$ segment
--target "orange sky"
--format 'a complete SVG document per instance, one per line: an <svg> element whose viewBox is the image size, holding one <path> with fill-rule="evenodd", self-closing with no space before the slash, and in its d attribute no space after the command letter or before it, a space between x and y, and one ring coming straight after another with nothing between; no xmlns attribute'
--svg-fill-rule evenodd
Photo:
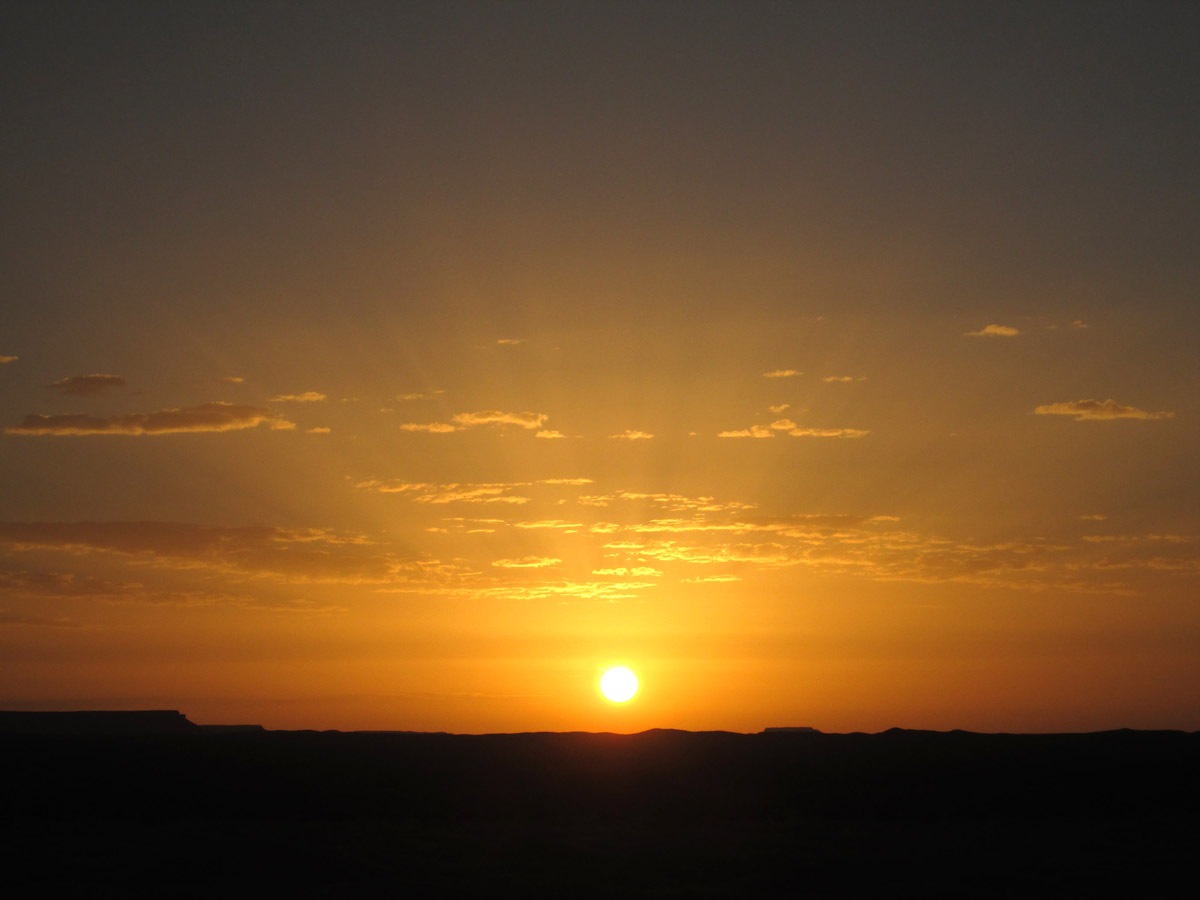
<svg viewBox="0 0 1200 900"><path fill-rule="evenodd" d="M1200 528L1195 169L1200 65L1184 38L1195 11L1172 5L638 4L377 4L299 5L13 4L2 12L5 314L0 341L0 708L178 708L200 723L255 722L271 727L463 731L818 728L837 731L918 728L1030 731L1200 727ZM643 690L620 708L598 697L597 676L615 663L637 671Z"/></svg>

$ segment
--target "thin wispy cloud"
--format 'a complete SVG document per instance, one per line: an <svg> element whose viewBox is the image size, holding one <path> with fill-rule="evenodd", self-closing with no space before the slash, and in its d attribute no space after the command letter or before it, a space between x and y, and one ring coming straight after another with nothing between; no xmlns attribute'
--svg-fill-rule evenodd
<svg viewBox="0 0 1200 900"><path fill-rule="evenodd" d="M1100 401L1093 399L1085 399L1037 406L1033 412L1038 415L1053 415L1072 416L1077 421L1097 421L1121 419L1130 419L1149 420L1174 418L1175 413L1170 411L1151 412L1132 406L1119 404L1111 399Z"/></svg>
<svg viewBox="0 0 1200 900"><path fill-rule="evenodd" d="M65 395L78 396L85 396L100 395L111 389L126 386L126 380L120 376L108 374L91 374L66 377L50 384L50 388L58 390Z"/></svg>
<svg viewBox="0 0 1200 900"><path fill-rule="evenodd" d="M18 360L20 358L15 355L0 355L0 365L5 365L10 364Z"/></svg>
<svg viewBox="0 0 1200 900"><path fill-rule="evenodd" d="M562 560L557 558L530 556L520 558L495 560L491 564L496 567L517 569L534 568L545 568L561 564Z"/></svg>
<svg viewBox="0 0 1200 900"><path fill-rule="evenodd" d="M386 494L409 494L415 502L439 505L458 502L475 503L496 503L520 505L530 502L530 498L511 493L517 488L530 486L530 482L492 483L415 483L369 479L354 483L357 489Z"/></svg>
<svg viewBox="0 0 1200 900"><path fill-rule="evenodd" d="M325 401L327 398L325 394L312 391L308 391L297 394L287 394L281 395L271 398L270 402L285 402L308 403Z"/></svg>
<svg viewBox="0 0 1200 900"><path fill-rule="evenodd" d="M401 430L413 432L444 433L452 433L463 429L448 423L438 423L405 423L398 426Z"/></svg>
<svg viewBox="0 0 1200 900"><path fill-rule="evenodd" d="M794 437L855 438L862 437L870 433L868 430L851 428L823 428L801 427L789 419L781 419L771 423L768 428L757 424L744 429L722 431L716 435L720 438L753 438L757 439L774 438L778 433Z"/></svg>
<svg viewBox="0 0 1200 900"><path fill-rule="evenodd" d="M637 430L627 429L623 432L610 435L610 439L618 439L631 441L642 440L646 440L654 438L653 434Z"/></svg>
<svg viewBox="0 0 1200 900"><path fill-rule="evenodd" d="M224 376L221 380L226 383L231 384L241 384L245 381L244 377L240 376Z"/></svg>
<svg viewBox="0 0 1200 900"><path fill-rule="evenodd" d="M1016 328L1009 326L994 324L990 324L977 331L966 332L966 336L985 337L1013 337L1018 336L1021 332Z"/></svg>
<svg viewBox="0 0 1200 900"><path fill-rule="evenodd" d="M793 369L778 369L763 373L763 377L768 378L782 378L793 377L803 373Z"/></svg>
<svg viewBox="0 0 1200 900"><path fill-rule="evenodd" d="M567 437L566 435L556 430L546 429L537 431L534 437L542 439L563 439Z"/></svg>
<svg viewBox="0 0 1200 900"><path fill-rule="evenodd" d="M716 435L720 438L773 438L775 435L770 429L760 425L753 425L746 429L721 431Z"/></svg>
<svg viewBox="0 0 1200 900"><path fill-rule="evenodd" d="M512 346L525 343L525 338L501 338L496 341L497 345L506 346Z"/></svg>
<svg viewBox="0 0 1200 900"><path fill-rule="evenodd" d="M866 376L826 376L819 379L825 383L848 383L866 381Z"/></svg>
<svg viewBox="0 0 1200 900"><path fill-rule="evenodd" d="M196 406L109 417L97 417L79 414L53 415L29 414L21 423L4 428L6 434L35 436L136 435L164 435L168 434L235 431L255 427L264 423L274 430L294 429L296 425L267 408L220 402L211 402Z"/></svg>

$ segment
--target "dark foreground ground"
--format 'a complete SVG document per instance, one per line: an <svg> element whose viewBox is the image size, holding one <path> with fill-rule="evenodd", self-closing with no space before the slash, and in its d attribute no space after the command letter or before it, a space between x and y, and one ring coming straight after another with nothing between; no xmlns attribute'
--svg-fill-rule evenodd
<svg viewBox="0 0 1200 900"><path fill-rule="evenodd" d="M570 897L1080 897L1117 890L1139 897L1178 896L1193 889L1200 802L1200 733L1129 731L1070 735L993 735L899 731L870 735L692 733L464 735L390 733L222 732L180 727L169 733L30 734L0 723L4 786L0 804L1 881L17 897L49 895L65 888L74 896L241 897L565 896Z"/></svg>

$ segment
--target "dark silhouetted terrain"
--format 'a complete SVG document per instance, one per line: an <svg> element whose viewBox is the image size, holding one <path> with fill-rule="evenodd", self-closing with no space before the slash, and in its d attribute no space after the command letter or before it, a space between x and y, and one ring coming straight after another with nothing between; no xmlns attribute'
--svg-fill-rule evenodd
<svg viewBox="0 0 1200 900"><path fill-rule="evenodd" d="M457 735L406 733L278 732L179 726L169 713L145 713L140 733L83 722L83 733L65 734L62 728L15 727L14 714L0 714L0 747L5 765L4 830L5 878L29 896L56 888L134 896L444 896L516 890L530 895L672 897L1078 896L1117 887L1143 897L1168 896L1172 875L1187 875L1199 833L1200 733L1119 731L1095 734L993 735L893 730L879 734L646 732L638 735L582 734Z"/></svg>

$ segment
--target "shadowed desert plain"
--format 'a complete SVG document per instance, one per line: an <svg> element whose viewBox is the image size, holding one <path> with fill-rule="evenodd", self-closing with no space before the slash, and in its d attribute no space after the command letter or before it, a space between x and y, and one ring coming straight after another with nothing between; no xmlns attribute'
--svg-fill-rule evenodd
<svg viewBox="0 0 1200 900"><path fill-rule="evenodd" d="M0 745L12 776L4 801L5 877L26 895L60 889L138 896L481 896L485 895L677 897L1082 896L1118 885L1140 896L1166 896L1173 877L1185 874L1198 832L1200 733L1162 732L1015 735L893 730L875 734L681 732L661 729L637 734L546 733L467 735L396 732L289 732L194 725L177 712L0 715Z"/></svg>

